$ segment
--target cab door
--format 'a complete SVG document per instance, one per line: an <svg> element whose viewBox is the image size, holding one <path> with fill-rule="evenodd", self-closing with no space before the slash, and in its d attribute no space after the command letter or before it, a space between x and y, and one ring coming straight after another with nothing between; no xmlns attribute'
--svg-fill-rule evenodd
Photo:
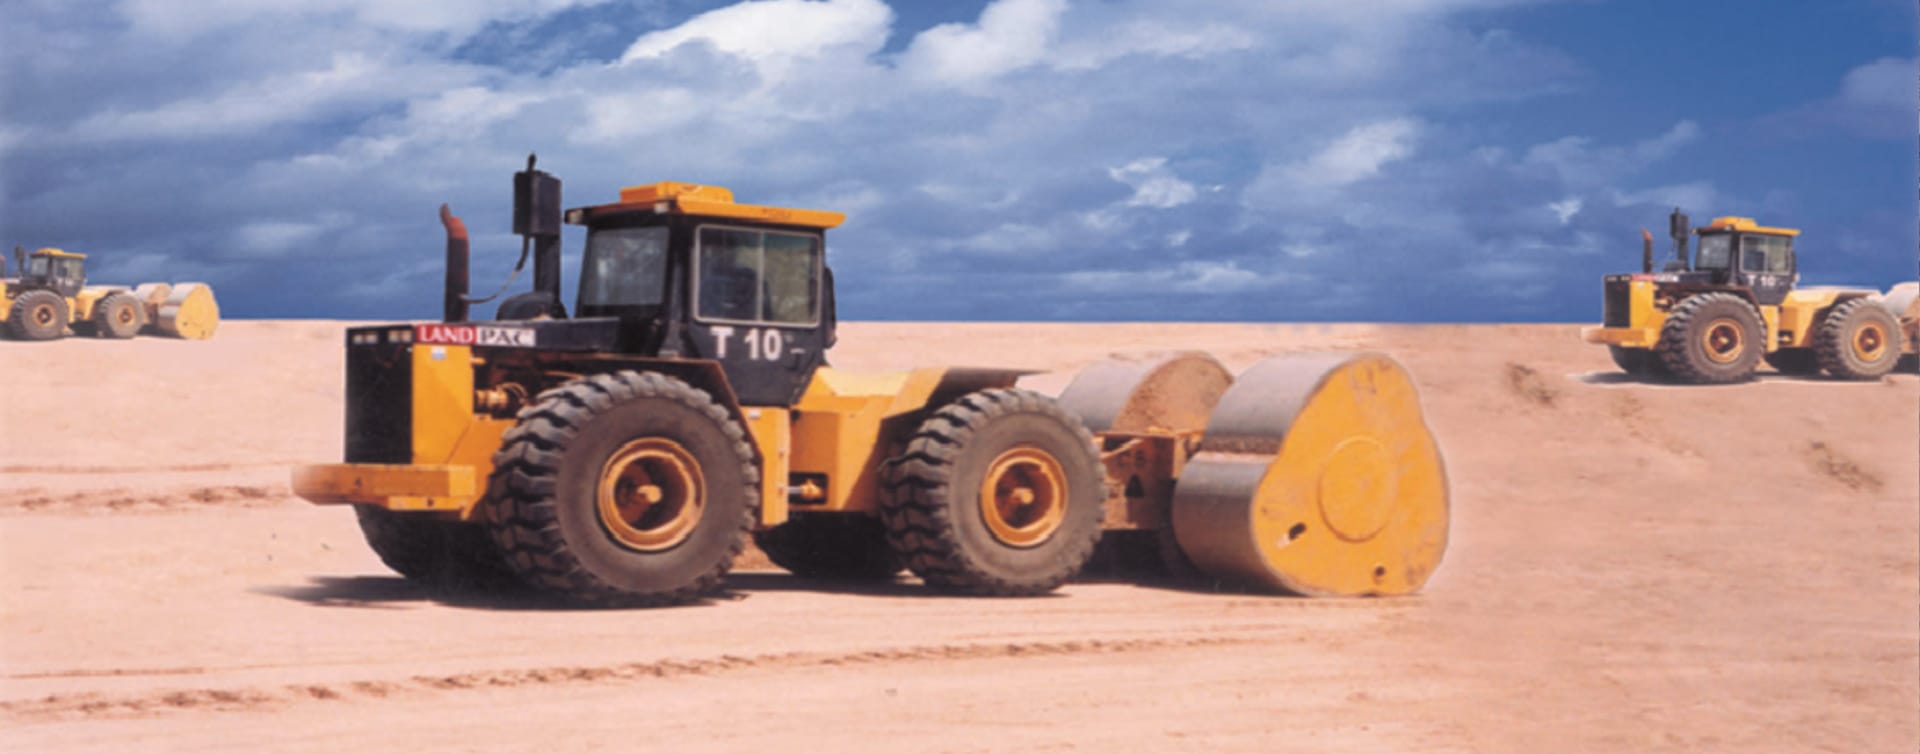
<svg viewBox="0 0 1920 754"><path fill-rule="evenodd" d="M691 264L689 343L698 356L718 360L742 405L792 405L823 362L826 345L823 285L823 238L818 232L716 223L699 225L695 230Z"/></svg>
<svg viewBox="0 0 1920 754"><path fill-rule="evenodd" d="M1787 237L1756 234L1743 234L1740 239L1738 273L1741 282L1751 290L1760 305L1776 306L1782 303L1797 281L1791 239Z"/></svg>

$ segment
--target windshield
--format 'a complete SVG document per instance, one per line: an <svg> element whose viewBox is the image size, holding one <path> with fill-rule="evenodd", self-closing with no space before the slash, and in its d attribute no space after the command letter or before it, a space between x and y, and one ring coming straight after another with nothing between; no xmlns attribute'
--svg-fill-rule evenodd
<svg viewBox="0 0 1920 754"><path fill-rule="evenodd" d="M44 256L28 258L25 276L30 277L44 278L50 276L52 258Z"/></svg>
<svg viewBox="0 0 1920 754"><path fill-rule="evenodd" d="M1730 267L1732 254L1731 234L1720 233L1711 235L1703 234L1699 237L1699 247L1695 265L1696 269L1726 269Z"/></svg>
<svg viewBox="0 0 1920 754"><path fill-rule="evenodd" d="M665 293L664 277L668 231L664 226L596 229L589 231L580 285L579 308L660 305Z"/></svg>

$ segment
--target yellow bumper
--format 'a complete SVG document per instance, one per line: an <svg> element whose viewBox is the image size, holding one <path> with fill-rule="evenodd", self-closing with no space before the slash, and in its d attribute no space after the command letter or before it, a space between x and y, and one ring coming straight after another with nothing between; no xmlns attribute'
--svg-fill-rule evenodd
<svg viewBox="0 0 1920 754"><path fill-rule="evenodd" d="M295 495L317 504L371 504L398 511L429 511L466 513L480 497L476 471L472 466L455 465L327 464L298 467L293 471L291 483Z"/></svg>
<svg viewBox="0 0 1920 754"><path fill-rule="evenodd" d="M1610 345L1631 348L1652 348L1657 344L1658 336L1656 331L1640 328L1587 327L1582 330L1583 339L1589 343Z"/></svg>

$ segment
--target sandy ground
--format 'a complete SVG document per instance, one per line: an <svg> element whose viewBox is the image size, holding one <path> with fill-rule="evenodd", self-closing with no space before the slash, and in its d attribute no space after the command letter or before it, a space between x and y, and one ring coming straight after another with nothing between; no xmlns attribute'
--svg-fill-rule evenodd
<svg viewBox="0 0 1920 754"><path fill-rule="evenodd" d="M755 568L734 575L727 596L701 606L655 611L559 611L494 597L429 595L387 572L362 543L349 511L306 505L286 495L287 465L338 459L341 409L339 323L228 322L214 341L0 343L0 387L8 398L0 447L0 751L841 751L1914 752L1920 741L1920 381L1908 374L1865 385L1777 377L1721 389L1654 386L1619 380L1603 350L1579 343L1574 326L1369 327L1365 326L846 324L833 360L842 368L881 369L938 363L1043 368L1030 386L1057 392L1077 369L1110 353L1186 347L1212 351L1236 371L1273 352L1362 348L1389 351L1415 372L1453 480L1453 538L1445 561L1422 595L1392 600L1312 600L1117 583L1074 583L1050 598L995 600L927 596L915 582L852 589Z"/></svg>

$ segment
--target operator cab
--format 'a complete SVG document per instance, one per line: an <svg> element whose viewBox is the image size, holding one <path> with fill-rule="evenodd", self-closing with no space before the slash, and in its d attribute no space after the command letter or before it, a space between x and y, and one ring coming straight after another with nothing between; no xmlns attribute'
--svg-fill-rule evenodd
<svg viewBox="0 0 1920 754"><path fill-rule="evenodd" d="M621 320L622 351L652 356L718 360L743 402L769 405L790 403L802 391L835 338L831 277L824 260L824 232L844 220L840 213L738 204L726 188L674 181L624 188L617 203L568 210L565 220L588 228L574 313L579 318L613 317Z"/></svg>
<svg viewBox="0 0 1920 754"><path fill-rule="evenodd" d="M23 287L51 290L64 297L74 297L85 285L84 255L51 248L42 248L26 256L18 283Z"/></svg>
<svg viewBox="0 0 1920 754"><path fill-rule="evenodd" d="M1793 240L1800 232L1793 229L1760 227L1750 218L1722 217L1697 230L1699 241L1693 269L1711 274L1714 284L1746 287L1752 292L1760 305L1779 305L1792 289L1797 279Z"/></svg>

